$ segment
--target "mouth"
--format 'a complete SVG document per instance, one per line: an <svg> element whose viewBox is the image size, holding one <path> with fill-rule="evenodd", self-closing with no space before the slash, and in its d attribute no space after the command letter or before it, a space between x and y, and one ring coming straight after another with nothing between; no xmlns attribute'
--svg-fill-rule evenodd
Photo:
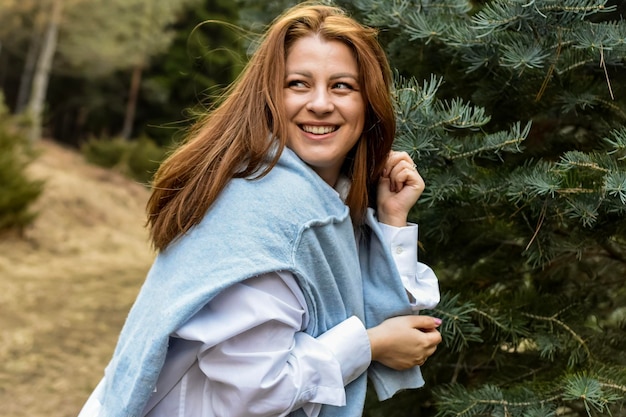
<svg viewBox="0 0 626 417"><path fill-rule="evenodd" d="M339 126L333 125L321 126L303 125L299 125L300 129L307 133L315 134L316 135L323 135L331 133L337 130Z"/></svg>

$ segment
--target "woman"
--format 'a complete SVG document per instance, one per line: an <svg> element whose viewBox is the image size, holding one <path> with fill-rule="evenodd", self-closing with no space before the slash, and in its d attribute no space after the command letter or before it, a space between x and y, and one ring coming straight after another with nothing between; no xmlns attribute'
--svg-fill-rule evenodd
<svg viewBox="0 0 626 417"><path fill-rule="evenodd" d="M408 154L390 151L396 124L390 98L390 69L373 30L359 25L337 8L307 3L287 11L271 25L246 69L220 105L199 124L188 140L159 168L148 207L151 238L159 253L124 326L117 347L103 379L85 407L81 415L115 416L361 416L368 375L382 400L399 390L423 385L419 367L434 351L442 338L436 329L441 320L413 314L417 309L434 307L439 297L436 278L429 268L416 262L417 225L407 225L407 215L425 186Z"/></svg>

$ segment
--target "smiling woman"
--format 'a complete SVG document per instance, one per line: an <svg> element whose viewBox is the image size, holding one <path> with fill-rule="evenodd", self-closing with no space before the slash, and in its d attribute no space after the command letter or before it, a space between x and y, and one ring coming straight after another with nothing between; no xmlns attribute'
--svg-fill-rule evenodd
<svg viewBox="0 0 626 417"><path fill-rule="evenodd" d="M297 40L290 48L287 53L284 97L285 111L288 122L287 146L294 152L331 186L335 186L345 159L362 134L365 116L365 104L360 89L359 72L356 60L350 48L344 43L337 41L327 41L318 36L309 36Z"/></svg>
<svg viewBox="0 0 626 417"><path fill-rule="evenodd" d="M338 8L304 2L275 19L237 83L233 85L220 105L200 121L187 140L158 170L148 206L148 219L152 240L159 253L130 312L105 375L81 412L81 416L207 417L212 416L362 416L368 375L382 400L401 390L423 385L419 366L433 353L441 339L438 318L417 315L420 309L434 307L439 299L437 280L431 269L417 261L417 225L407 223L408 212L424 190L424 183L408 154L390 151L396 124L390 98L390 69L373 29L362 26Z"/></svg>

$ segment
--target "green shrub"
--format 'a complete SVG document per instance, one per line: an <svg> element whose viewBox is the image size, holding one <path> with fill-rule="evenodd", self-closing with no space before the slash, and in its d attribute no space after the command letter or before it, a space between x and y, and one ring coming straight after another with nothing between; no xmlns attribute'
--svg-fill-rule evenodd
<svg viewBox="0 0 626 417"><path fill-rule="evenodd" d="M135 145L132 149L128 157L128 165L129 175L140 182L145 184L149 184L154 174L165 157L167 152L167 150L158 146L155 142L147 138L142 138L134 142Z"/></svg>
<svg viewBox="0 0 626 417"><path fill-rule="evenodd" d="M126 157L130 152L130 150L133 146L132 142L130 142L117 138L115 139L91 139L81 146L81 150L87 161L93 164L106 168L111 168L118 167L125 162Z"/></svg>
<svg viewBox="0 0 626 417"><path fill-rule="evenodd" d="M146 137L137 140L129 141L122 139L91 139L82 146L81 150L87 161L91 163L105 168L114 169L129 177L142 183L148 185L160 164L167 154L167 150L159 146L152 140Z"/></svg>
<svg viewBox="0 0 626 417"><path fill-rule="evenodd" d="M37 199L43 190L43 182L29 179L26 173L27 166L34 159L35 154L25 136L20 134L14 126L3 101L3 97L0 93L0 231L15 230L21 231L36 218L36 213L31 210L31 206Z"/></svg>

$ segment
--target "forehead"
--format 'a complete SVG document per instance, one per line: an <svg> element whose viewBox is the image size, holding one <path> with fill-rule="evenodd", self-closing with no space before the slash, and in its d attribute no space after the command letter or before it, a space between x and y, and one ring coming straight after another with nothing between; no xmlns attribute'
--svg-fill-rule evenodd
<svg viewBox="0 0 626 417"><path fill-rule="evenodd" d="M286 70L288 71L296 69L300 67L309 67L320 70L340 70L343 72L349 72L357 76L359 72L357 61L351 48L343 42L336 40L328 40L316 35L311 35L296 40L291 46L287 52L286 59Z"/></svg>

